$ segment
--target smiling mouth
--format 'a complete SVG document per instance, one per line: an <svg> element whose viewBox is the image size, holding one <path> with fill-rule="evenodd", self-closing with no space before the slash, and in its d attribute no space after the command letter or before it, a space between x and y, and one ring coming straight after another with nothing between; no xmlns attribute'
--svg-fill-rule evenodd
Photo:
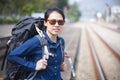
<svg viewBox="0 0 120 80"><path fill-rule="evenodd" d="M60 31L60 29L52 29L56 32Z"/></svg>

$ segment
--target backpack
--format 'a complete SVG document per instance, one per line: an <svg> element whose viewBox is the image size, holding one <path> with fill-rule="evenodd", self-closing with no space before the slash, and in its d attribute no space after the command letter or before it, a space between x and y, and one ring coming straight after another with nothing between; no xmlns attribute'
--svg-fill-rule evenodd
<svg viewBox="0 0 120 80"><path fill-rule="evenodd" d="M26 78L27 74L24 74L26 72L20 72L24 70L20 70L22 69L20 68L11 63L6 60L6 57L8 54L9 53L14 49L22 44L27 40L32 37L38 34L37 30L36 32L35 24L37 24L37 28L40 28L38 29L43 30L44 28L43 23L44 19L39 17L40 18L31 17L27 17L21 20L13 27L12 31L12 35L9 40L7 44L7 48L4 56L2 65L1 70L4 70L2 69L6 70L5 77L5 79L3 80L15 80L16 74L19 73L23 75L19 76L19 77L23 76L21 77L25 76ZM17 77L18 80L18 75Z"/></svg>

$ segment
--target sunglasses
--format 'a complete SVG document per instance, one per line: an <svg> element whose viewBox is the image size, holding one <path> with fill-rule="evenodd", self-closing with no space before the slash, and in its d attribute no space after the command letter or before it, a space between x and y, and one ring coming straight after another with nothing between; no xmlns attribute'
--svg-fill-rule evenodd
<svg viewBox="0 0 120 80"><path fill-rule="evenodd" d="M56 22L60 25L64 25L65 21L64 20L60 20L53 19L49 20L46 20L50 23L48 24L55 25L56 23Z"/></svg>

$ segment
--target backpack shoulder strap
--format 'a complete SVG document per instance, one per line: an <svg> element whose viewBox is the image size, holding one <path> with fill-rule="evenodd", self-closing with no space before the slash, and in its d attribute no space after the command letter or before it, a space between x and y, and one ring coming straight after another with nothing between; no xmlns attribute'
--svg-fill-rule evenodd
<svg viewBox="0 0 120 80"><path fill-rule="evenodd" d="M44 38L46 37L41 37L38 35L35 36L39 39L41 45L44 46L44 45L48 45L48 43L46 39Z"/></svg>
<svg viewBox="0 0 120 80"><path fill-rule="evenodd" d="M49 56L52 56L53 58L54 54L50 53L49 54L48 45L48 41L44 38L46 37L40 37L39 35L35 36L39 39L42 46L43 58L45 59L49 59Z"/></svg>
<svg viewBox="0 0 120 80"><path fill-rule="evenodd" d="M64 57L65 53L64 48L64 41L61 37L60 42L60 46L62 54L62 62L64 62Z"/></svg>

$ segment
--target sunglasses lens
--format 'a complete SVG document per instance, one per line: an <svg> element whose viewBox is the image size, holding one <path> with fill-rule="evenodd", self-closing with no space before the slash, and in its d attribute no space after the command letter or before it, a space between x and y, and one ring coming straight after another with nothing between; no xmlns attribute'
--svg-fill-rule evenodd
<svg viewBox="0 0 120 80"><path fill-rule="evenodd" d="M55 25L56 24L56 20L49 20L49 22L51 25Z"/></svg>
<svg viewBox="0 0 120 80"><path fill-rule="evenodd" d="M64 21L62 20L58 20L58 24L60 25L64 25Z"/></svg>
<svg viewBox="0 0 120 80"><path fill-rule="evenodd" d="M55 25L56 23L57 21L59 25L63 25L64 23L64 21L62 20L58 20L52 19L54 20L48 20L51 25Z"/></svg>

